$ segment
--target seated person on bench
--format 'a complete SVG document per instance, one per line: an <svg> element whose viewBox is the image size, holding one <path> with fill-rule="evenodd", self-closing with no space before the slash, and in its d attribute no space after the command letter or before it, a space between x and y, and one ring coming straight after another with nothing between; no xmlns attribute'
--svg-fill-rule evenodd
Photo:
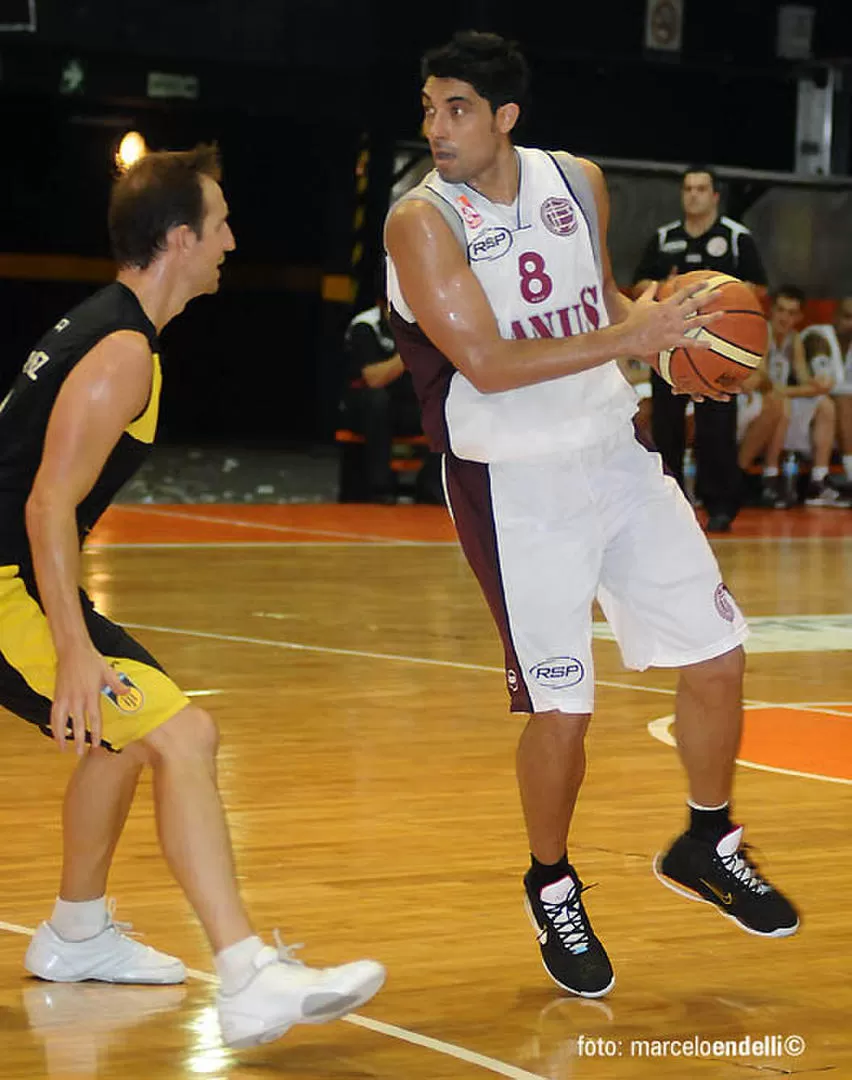
<svg viewBox="0 0 852 1080"><path fill-rule="evenodd" d="M344 348L347 362L346 385L341 406L340 424L365 438L363 491L367 502L390 503L396 502L396 478L391 466L393 437L422 434L419 408L410 377L398 353L387 319L386 303L382 296L374 306L356 315L349 325L344 338ZM417 478L417 501L441 502L439 456L430 454Z"/></svg>

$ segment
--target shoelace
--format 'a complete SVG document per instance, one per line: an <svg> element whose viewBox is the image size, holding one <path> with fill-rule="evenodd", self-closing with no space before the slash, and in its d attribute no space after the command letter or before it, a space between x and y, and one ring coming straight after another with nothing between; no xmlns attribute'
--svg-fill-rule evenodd
<svg viewBox="0 0 852 1080"><path fill-rule="evenodd" d="M590 939L580 904L580 894L595 886L586 885L575 891L561 903L549 904L542 899L542 905L549 920L556 930L562 944L576 955L588 949Z"/></svg>
<svg viewBox="0 0 852 1080"><path fill-rule="evenodd" d="M138 931L133 931L133 923L116 920L114 916L117 902L114 897L108 899L107 906L107 913L108 921L104 929L113 928L123 935L137 939L141 937L142 933Z"/></svg>
<svg viewBox="0 0 852 1080"><path fill-rule="evenodd" d="M771 886L760 875L756 867L749 859L747 853L749 845L743 844L737 851L728 856L719 856L724 867L740 884L752 892L761 895L770 890Z"/></svg>
<svg viewBox="0 0 852 1080"><path fill-rule="evenodd" d="M306 966L303 961L299 960L293 955L295 951L304 947L302 942L290 945L285 944L282 940L278 929L273 929L273 936L274 939L279 961L300 966Z"/></svg>

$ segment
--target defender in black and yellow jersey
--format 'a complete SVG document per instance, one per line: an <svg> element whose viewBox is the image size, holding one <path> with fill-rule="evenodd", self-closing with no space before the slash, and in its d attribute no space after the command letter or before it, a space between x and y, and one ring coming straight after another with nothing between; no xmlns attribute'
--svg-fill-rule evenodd
<svg viewBox="0 0 852 1080"><path fill-rule="evenodd" d="M155 435L161 380L157 334L194 296L217 291L220 264L234 245L214 147L198 147L192 152L150 154L115 182L110 205L110 236L119 271L115 281L61 319L37 344L0 408L0 705L37 726L64 748L70 734L81 758L66 790L63 816L64 852L59 894L52 916L36 930L25 960L28 971L48 980L171 983L185 979L182 962L132 940L112 920L105 899L107 876L142 767L152 766L158 829L165 857L207 932L220 977L219 1015L225 1041L244 1047L276 1038L298 1022L321 1022L339 1017L369 999L382 985L385 969L371 960L315 971L264 945L252 930L236 884L230 840L216 784L217 730L211 717L189 701L151 655L124 630L97 612L79 584L81 544L103 511L149 453Z"/></svg>
<svg viewBox="0 0 852 1080"><path fill-rule="evenodd" d="M135 473L151 449L156 429L161 379L157 331L131 288L117 280L62 318L37 344L0 408L0 603L4 615L0 626L0 703L50 734L51 711L56 673L56 655L47 620L41 606L26 523L28 501L33 522L38 518L38 501L49 497L54 512L61 508L56 499L66 477L59 471L73 463L68 458L53 463L51 454L39 476L43 447L52 413L62 395L51 434L52 450L65 443L71 422L80 426L76 437L84 443L88 409L69 416L68 403L88 382L89 368L95 373L95 357L120 346L138 353L140 395L147 380L149 393L139 414L127 424L75 511L78 540L82 541L123 484ZM137 739L189 704L151 656L122 629L96 613L85 593L79 593L85 627L96 650L106 658L113 670L104 672L106 690L100 711L104 745L117 750ZM57 708L55 734L61 739L68 720ZM104 447L91 445L95 457ZM86 730L78 724L81 739Z"/></svg>

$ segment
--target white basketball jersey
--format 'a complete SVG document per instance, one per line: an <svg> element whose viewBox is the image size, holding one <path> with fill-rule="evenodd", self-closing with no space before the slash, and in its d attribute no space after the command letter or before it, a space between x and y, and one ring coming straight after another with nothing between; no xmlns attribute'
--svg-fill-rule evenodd
<svg viewBox="0 0 852 1080"><path fill-rule="evenodd" d="M814 375L831 379L835 387L852 384L852 345L843 356L835 328L832 324L819 324L809 326L802 331L802 340L806 340L811 336L819 335L828 344L828 351L818 353L810 358L810 365Z"/></svg>
<svg viewBox="0 0 852 1080"><path fill-rule="evenodd" d="M767 369L769 377L775 387L785 387L796 381L791 375L793 375L792 355L794 336L794 332L788 333L779 345L777 344L770 325L769 332L769 341L767 361Z"/></svg>
<svg viewBox="0 0 852 1080"><path fill-rule="evenodd" d="M493 203L466 184L448 184L433 171L421 184L454 210L462 221L469 265L484 289L504 339L562 338L597 330L608 325L601 275L595 256L597 237L580 200L553 156L544 151L518 147L519 193L512 206ZM456 457L483 462L517 460L588 447L609 437L634 414L637 399L613 360L600 367L514 390L482 394L457 370L450 379L444 408L450 446ZM402 294L393 264L389 259L389 299L396 312L409 323L416 321Z"/></svg>

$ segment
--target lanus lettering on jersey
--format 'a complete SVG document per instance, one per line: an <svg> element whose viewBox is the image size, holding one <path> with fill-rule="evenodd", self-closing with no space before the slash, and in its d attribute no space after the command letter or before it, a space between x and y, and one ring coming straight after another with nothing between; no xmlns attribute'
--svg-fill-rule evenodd
<svg viewBox="0 0 852 1080"><path fill-rule="evenodd" d="M597 284L585 286L581 289L576 303L555 310L529 316L522 319L511 320L511 335L516 339L567 337L596 330L600 328L599 291Z"/></svg>

